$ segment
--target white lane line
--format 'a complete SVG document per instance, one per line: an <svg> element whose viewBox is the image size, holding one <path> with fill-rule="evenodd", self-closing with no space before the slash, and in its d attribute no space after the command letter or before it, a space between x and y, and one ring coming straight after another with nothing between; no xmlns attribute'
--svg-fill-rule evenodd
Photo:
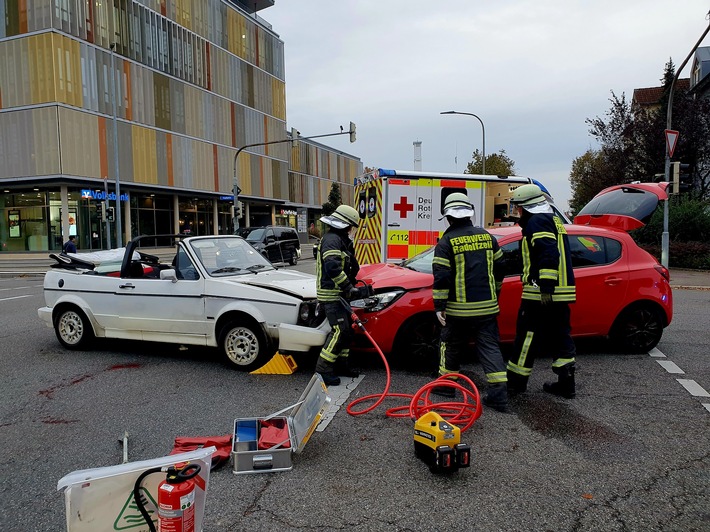
<svg viewBox="0 0 710 532"><path fill-rule="evenodd" d="M707 391L695 381L691 379L675 379L692 395L698 397L710 397L710 393Z"/></svg>
<svg viewBox="0 0 710 532"><path fill-rule="evenodd" d="M26 286L20 286L22 287L6 288L0 288L0 291L6 291L15 290L28 289L32 287Z"/></svg>
<svg viewBox="0 0 710 532"><path fill-rule="evenodd" d="M2 301L5 301L17 299L31 297L36 297L33 295L24 295L20 296L16 296L14 297L4 298L0 299L0 303Z"/></svg>
<svg viewBox="0 0 710 532"><path fill-rule="evenodd" d="M685 372L678 366L674 362L667 360L656 360L668 373L677 374L684 374Z"/></svg>
<svg viewBox="0 0 710 532"><path fill-rule="evenodd" d="M710 413L710 403L702 403L702 404Z"/></svg>
<svg viewBox="0 0 710 532"><path fill-rule="evenodd" d="M667 356L659 350L660 349L654 348L650 351L649 350L649 355L652 357L659 357L664 358Z"/></svg>
<svg viewBox="0 0 710 532"><path fill-rule="evenodd" d="M323 431L334 417L340 408L348 399L350 395L357 387L366 375L362 374L356 378L345 378L341 377L341 384L337 386L329 386L327 389L332 401L315 430L319 432Z"/></svg>

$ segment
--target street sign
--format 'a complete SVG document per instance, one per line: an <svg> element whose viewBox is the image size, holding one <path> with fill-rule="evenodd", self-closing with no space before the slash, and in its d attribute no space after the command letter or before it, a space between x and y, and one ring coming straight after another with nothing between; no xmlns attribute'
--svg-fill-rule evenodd
<svg viewBox="0 0 710 532"><path fill-rule="evenodd" d="M667 145L668 157L672 159L679 135L679 131L671 130L666 129L665 133Z"/></svg>

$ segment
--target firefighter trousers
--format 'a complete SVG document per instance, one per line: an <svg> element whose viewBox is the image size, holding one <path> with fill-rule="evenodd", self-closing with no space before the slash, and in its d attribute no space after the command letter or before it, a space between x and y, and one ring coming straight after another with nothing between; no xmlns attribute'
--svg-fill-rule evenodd
<svg viewBox="0 0 710 532"><path fill-rule="evenodd" d="M349 355L349 348L352 342L354 335L352 328L352 321L349 313L341 302L328 302L320 304L324 307L326 316L331 327L331 330L326 338L325 344L321 350L316 366L315 371L319 373L333 373L335 363L339 358L346 363Z"/></svg>
<svg viewBox="0 0 710 532"><path fill-rule="evenodd" d="M554 302L543 306L539 301L522 300L518 315L515 344L512 358L507 362L508 380L508 386L514 390L522 392L526 389L528 379L532 372L532 368L535 360L538 356L552 356L552 370L561 377L566 375L574 368L576 351L570 332L570 311L569 304L564 302Z"/></svg>
<svg viewBox="0 0 710 532"><path fill-rule="evenodd" d="M459 371L466 346L472 337L475 341L475 349L489 384L502 384L506 382L506 372L505 365L499 344L499 333L496 315L464 318L446 315L446 325L442 328L441 336L439 374L443 375Z"/></svg>

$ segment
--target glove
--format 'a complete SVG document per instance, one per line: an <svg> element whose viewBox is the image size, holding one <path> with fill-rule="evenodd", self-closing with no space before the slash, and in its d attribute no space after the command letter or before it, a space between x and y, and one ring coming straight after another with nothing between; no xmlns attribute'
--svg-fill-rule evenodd
<svg viewBox="0 0 710 532"><path fill-rule="evenodd" d="M359 287L355 287L351 285L345 292L346 299L350 300L354 300L363 299L371 295L371 287L368 285Z"/></svg>
<svg viewBox="0 0 710 532"><path fill-rule="evenodd" d="M551 304L553 300L552 295L551 293L541 293L541 305L545 306Z"/></svg>
<svg viewBox="0 0 710 532"><path fill-rule="evenodd" d="M438 320L441 324L442 326L446 326L446 316L445 311L439 311L435 313Z"/></svg>

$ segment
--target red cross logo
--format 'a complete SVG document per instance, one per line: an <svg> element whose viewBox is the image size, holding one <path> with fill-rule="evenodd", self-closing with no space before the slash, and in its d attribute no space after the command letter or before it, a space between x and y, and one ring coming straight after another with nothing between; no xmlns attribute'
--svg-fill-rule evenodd
<svg viewBox="0 0 710 532"><path fill-rule="evenodd" d="M399 203L394 204L393 209L399 212L400 218L407 218L407 212L413 212L414 208L413 204L408 203L407 197L402 196Z"/></svg>

